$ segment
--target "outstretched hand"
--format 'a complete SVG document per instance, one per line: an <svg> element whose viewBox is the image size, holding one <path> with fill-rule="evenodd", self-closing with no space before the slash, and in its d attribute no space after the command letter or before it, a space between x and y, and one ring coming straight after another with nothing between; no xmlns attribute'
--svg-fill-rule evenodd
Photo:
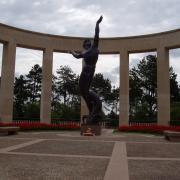
<svg viewBox="0 0 180 180"><path fill-rule="evenodd" d="M101 22L103 18L103 16L100 16L100 17L97 22L98 24L101 23Z"/></svg>

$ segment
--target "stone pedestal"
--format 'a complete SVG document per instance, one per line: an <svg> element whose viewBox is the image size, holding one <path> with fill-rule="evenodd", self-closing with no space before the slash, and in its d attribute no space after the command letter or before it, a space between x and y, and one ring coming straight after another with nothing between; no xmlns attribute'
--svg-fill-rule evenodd
<svg viewBox="0 0 180 180"><path fill-rule="evenodd" d="M81 135L86 136L96 136L101 135L101 126L99 125L95 125L81 124Z"/></svg>
<svg viewBox="0 0 180 180"><path fill-rule="evenodd" d="M6 127L0 127L0 133L7 133L8 135L12 135L17 134L20 129L20 127L17 127L13 126L15 127L8 126Z"/></svg>
<svg viewBox="0 0 180 180"><path fill-rule="evenodd" d="M166 131L168 130L164 131L164 133L165 139L166 139L173 142L180 142L180 132L174 131Z"/></svg>

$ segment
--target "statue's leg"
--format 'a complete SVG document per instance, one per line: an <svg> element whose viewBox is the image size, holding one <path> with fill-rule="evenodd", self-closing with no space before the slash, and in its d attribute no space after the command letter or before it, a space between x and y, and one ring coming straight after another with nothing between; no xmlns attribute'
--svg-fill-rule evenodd
<svg viewBox="0 0 180 180"><path fill-rule="evenodd" d="M91 114L93 107L93 105L89 98L90 98L89 95L89 91L90 81L89 74L82 72L80 76L79 84L80 92L81 95L85 101L89 111L89 114Z"/></svg>
<svg viewBox="0 0 180 180"><path fill-rule="evenodd" d="M93 102L91 102L90 98L88 97L90 97L88 92L83 94L82 95L82 96L85 101L89 111L89 114L91 114L93 109Z"/></svg>
<svg viewBox="0 0 180 180"><path fill-rule="evenodd" d="M93 106L91 114L91 122L94 123L98 123L100 121L101 117L102 103L101 101L95 92L91 91L89 93L89 98L92 103L93 101Z"/></svg>
<svg viewBox="0 0 180 180"><path fill-rule="evenodd" d="M89 123L94 123L94 124L99 122L100 118L101 111L102 105L102 104L98 96L93 91L89 91L90 85L92 81L94 73L94 69L88 68L88 71L83 71L80 76L79 84L81 96L83 97L86 103L89 110Z"/></svg>

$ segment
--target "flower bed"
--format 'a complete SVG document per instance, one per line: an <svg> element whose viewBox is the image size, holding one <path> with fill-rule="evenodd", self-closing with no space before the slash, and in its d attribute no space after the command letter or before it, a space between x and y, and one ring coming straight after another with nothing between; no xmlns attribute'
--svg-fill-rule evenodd
<svg viewBox="0 0 180 180"><path fill-rule="evenodd" d="M15 122L11 123L0 123L0 127L11 126L17 126L21 128L19 129L23 131L30 130L76 130L80 128L80 126L79 125L75 123L59 124L49 124L37 122L31 122L33 123L27 122Z"/></svg>
<svg viewBox="0 0 180 180"><path fill-rule="evenodd" d="M180 132L180 128L179 126L175 127L177 126L169 126L153 125L148 125L150 126L142 125L133 125L131 126L120 126L118 129L118 131L125 132L136 132L151 133L163 134L163 133L165 130L178 131Z"/></svg>

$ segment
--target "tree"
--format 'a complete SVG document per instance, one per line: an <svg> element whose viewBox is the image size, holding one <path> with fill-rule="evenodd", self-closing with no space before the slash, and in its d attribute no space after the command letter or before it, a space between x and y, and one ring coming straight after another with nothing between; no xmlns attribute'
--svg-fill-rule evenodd
<svg viewBox="0 0 180 180"><path fill-rule="evenodd" d="M109 98L109 96L111 92L111 83L109 79L105 79L103 75L104 74L98 73L96 75L95 73L91 86L92 90L93 90L100 96L102 100L106 102Z"/></svg>
<svg viewBox="0 0 180 180"><path fill-rule="evenodd" d="M139 120L142 119L144 120L149 119L155 119L157 112L157 57L152 55L148 55L140 61L136 69L135 67L130 70L130 74L129 78L130 82L130 118L132 119L134 118ZM170 78L170 83L171 95L172 99L177 100L179 100L179 89L177 79L176 81L177 76L173 71L173 69L171 66L169 70Z"/></svg>
<svg viewBox="0 0 180 180"><path fill-rule="evenodd" d="M130 72L130 97L133 99L130 99L131 103L130 102L131 107L130 110L130 115L132 115L139 110L141 110L142 104L147 106L145 107L146 111L145 113L147 117L151 117L152 119L155 115L156 117L157 105L157 91L156 93L157 85L157 60L156 56L150 55L147 56L141 60L136 69L135 66Z"/></svg>
<svg viewBox="0 0 180 180"><path fill-rule="evenodd" d="M111 113L111 111L117 115L119 110L119 87L112 87L111 82L108 78L104 78L103 74L99 73L96 73L94 77L92 82L91 87L100 97L103 103L105 111Z"/></svg>
<svg viewBox="0 0 180 180"><path fill-rule="evenodd" d="M27 80L28 86L27 86L29 91L31 92L29 96L31 104L32 103L33 103L40 100L41 93L40 95L41 89L42 73L42 69L37 63L36 66L35 64L29 72L27 76L26 74Z"/></svg>
<svg viewBox="0 0 180 180"><path fill-rule="evenodd" d="M31 103L33 102L29 103L28 102L25 106L26 110L24 114L26 115L24 115L26 119L36 121L36 120L40 120L40 102L38 101L36 102Z"/></svg>
<svg viewBox="0 0 180 180"><path fill-rule="evenodd" d="M176 79L177 79L177 73L176 75L173 71L173 69L174 68L170 67L170 91L171 97L170 95L171 105L171 120L173 121L180 120L180 101L179 103L180 99L180 91L178 83Z"/></svg>
<svg viewBox="0 0 180 180"><path fill-rule="evenodd" d="M116 116L118 114L119 108L119 94L120 90L119 87L113 87L112 92L111 90L111 95L112 107L112 111L115 112Z"/></svg>
<svg viewBox="0 0 180 180"><path fill-rule="evenodd" d="M62 96L63 100L64 105L68 105L66 104L69 103L71 96L76 90L76 75L71 69L69 66L60 66L60 67L57 71L57 82L56 80L57 86L57 94L59 95L59 99L60 101Z"/></svg>
<svg viewBox="0 0 180 180"><path fill-rule="evenodd" d="M52 111L55 111L56 105L58 102L57 87L57 82L56 84L57 78L55 75L52 75L52 90L51 103Z"/></svg>
<svg viewBox="0 0 180 180"><path fill-rule="evenodd" d="M74 73L69 66L60 66L60 67L57 71L57 77L54 76L53 79L53 85L52 89L53 91L52 112L52 116L55 117L67 118L71 119L73 118L75 119L80 118L80 96L78 84L79 80L79 76Z"/></svg>
<svg viewBox="0 0 180 180"><path fill-rule="evenodd" d="M171 98L171 102L176 102L180 101L180 91L179 86L177 80L177 73L176 75L173 71L173 69L171 66L169 70L170 78L170 90Z"/></svg>
<svg viewBox="0 0 180 180"><path fill-rule="evenodd" d="M14 113L15 111L14 115L19 117L23 117L24 116L25 108L25 104L28 98L29 94L27 87L27 79L26 81L25 76L21 75L20 76L15 78L14 91Z"/></svg>

